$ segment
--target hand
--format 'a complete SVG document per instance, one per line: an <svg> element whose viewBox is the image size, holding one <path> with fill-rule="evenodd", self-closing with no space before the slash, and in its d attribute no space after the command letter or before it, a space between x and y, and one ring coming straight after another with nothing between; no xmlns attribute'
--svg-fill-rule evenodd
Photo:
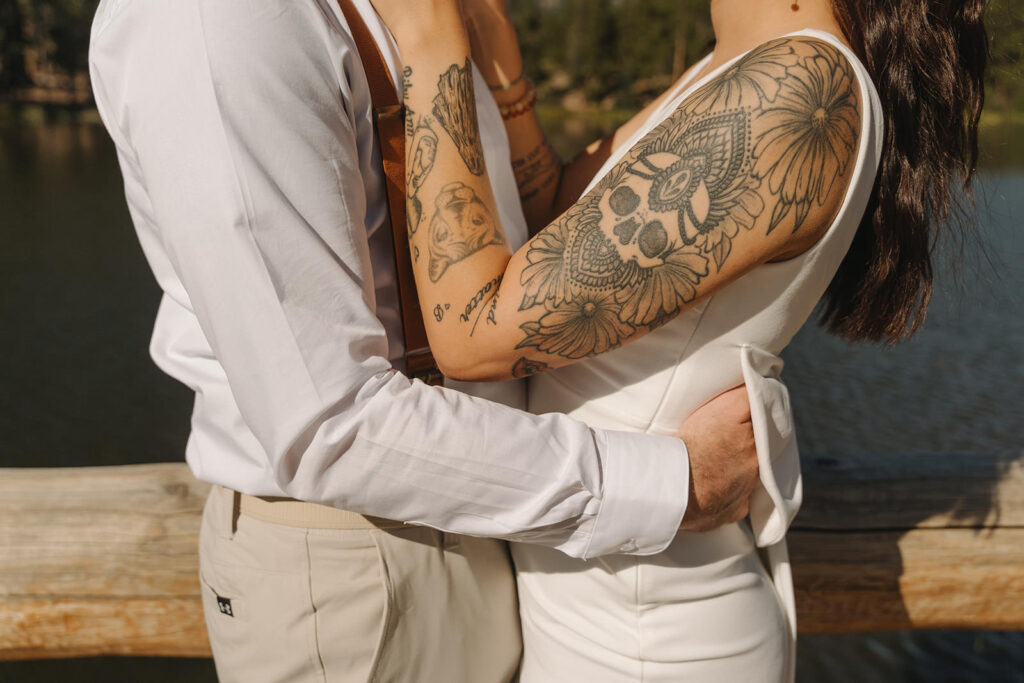
<svg viewBox="0 0 1024 683"><path fill-rule="evenodd" d="M710 531L725 524L737 522L745 518L749 511L749 499L758 481L758 464L753 434L749 401L745 387L741 386L726 392L708 402L687 418L679 433L688 449L691 471L689 500L681 528L690 531Z"/></svg>

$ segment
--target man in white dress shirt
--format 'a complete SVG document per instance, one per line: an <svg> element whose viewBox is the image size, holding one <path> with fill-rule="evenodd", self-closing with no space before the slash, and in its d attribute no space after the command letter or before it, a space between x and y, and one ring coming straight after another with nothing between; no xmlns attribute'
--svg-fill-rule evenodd
<svg viewBox="0 0 1024 683"><path fill-rule="evenodd" d="M118 150L130 212L146 256L163 291L150 349L158 366L197 392L186 458L196 477L216 484L204 516L200 553L204 603L218 673L224 681L502 681L512 677L520 649L511 572L502 539L545 544L577 557L658 552L674 538L689 503L694 528L714 521L687 497L688 487L707 484L709 506L735 516L745 503L727 499L729 487L750 491L753 449L736 400L708 408L688 452L680 440L589 428L562 415L534 416L521 411L523 387L508 382L478 390L499 403L409 380L391 366L403 353L386 202L367 84L349 30L334 0L102 0L93 25L90 59L96 102ZM500 116L485 87L477 87L486 159L505 225L524 227ZM366 0L355 0L397 77L401 66L392 42Z"/></svg>

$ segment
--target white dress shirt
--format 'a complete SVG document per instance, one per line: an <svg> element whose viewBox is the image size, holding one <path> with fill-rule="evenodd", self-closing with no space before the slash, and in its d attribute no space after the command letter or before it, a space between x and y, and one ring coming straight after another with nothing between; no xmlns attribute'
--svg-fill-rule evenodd
<svg viewBox="0 0 1024 683"><path fill-rule="evenodd" d="M150 350L158 366L197 392L186 458L196 477L253 495L286 496L449 531L550 545L579 558L618 552L655 554L672 541L686 507L689 469L685 449L678 439L595 429L560 414L534 415L457 391L411 382L388 361L403 356L385 195L366 79L346 23L332 0L101 0L93 28L89 62L98 109L117 147L129 209L146 256L163 292ZM511 240L526 239L501 119L477 72L480 115L491 178ZM356 0L399 82L399 59L389 35L366 0ZM487 386L488 395L513 403L523 400L520 385Z"/></svg>

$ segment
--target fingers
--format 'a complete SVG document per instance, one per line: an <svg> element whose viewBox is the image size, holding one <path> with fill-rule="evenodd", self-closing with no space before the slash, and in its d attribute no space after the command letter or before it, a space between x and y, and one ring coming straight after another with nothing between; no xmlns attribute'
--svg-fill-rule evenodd
<svg viewBox="0 0 1024 683"><path fill-rule="evenodd" d="M691 468L691 501L684 518L683 528L696 531L708 531L746 518L749 513L751 496L759 480L758 462L749 401L746 387L742 385L723 393L694 412L683 425L680 434L688 448Z"/></svg>
<svg viewBox="0 0 1024 683"><path fill-rule="evenodd" d="M745 385L740 385L721 394L720 398L727 402L728 409L735 414L741 423L751 421L751 412L748 394Z"/></svg>
<svg viewBox="0 0 1024 683"><path fill-rule="evenodd" d="M718 427L724 424L742 424L751 422L751 413L749 400L745 385L739 385L716 396L698 408L685 419L679 430L679 435L691 428L706 423Z"/></svg>

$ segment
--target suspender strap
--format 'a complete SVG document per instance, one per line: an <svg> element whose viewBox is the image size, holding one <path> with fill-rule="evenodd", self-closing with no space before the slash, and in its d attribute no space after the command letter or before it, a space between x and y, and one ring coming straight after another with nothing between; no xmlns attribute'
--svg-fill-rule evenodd
<svg viewBox="0 0 1024 683"><path fill-rule="evenodd" d="M398 97L396 87L380 49L361 16L350 0L338 0L340 8L350 28L368 80L375 115L376 129L380 145L393 240L397 283L400 303L408 374L432 384L440 384L441 377L430 351L414 279L407 227L405 169L405 138L404 109Z"/></svg>

